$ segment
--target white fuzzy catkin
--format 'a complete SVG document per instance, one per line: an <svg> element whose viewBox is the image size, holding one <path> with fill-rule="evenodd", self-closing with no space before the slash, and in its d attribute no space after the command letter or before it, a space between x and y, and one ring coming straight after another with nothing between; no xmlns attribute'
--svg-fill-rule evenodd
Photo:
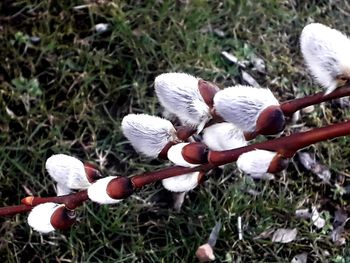
<svg viewBox="0 0 350 263"><path fill-rule="evenodd" d="M163 185L167 190L175 192L183 192L191 190L195 188L198 184L198 180L199 172L193 172L195 173L190 173L182 175L169 178L162 180ZM167 155L168 159L176 165L187 167L194 167L199 165L197 164L192 164L187 162L183 157L181 152L184 147L190 143L179 143L169 148Z"/></svg>
<svg viewBox="0 0 350 263"><path fill-rule="evenodd" d="M256 126L256 122L258 118L260 113L266 108L273 105L279 105L277 100L269 89L252 87L250 86L239 85L227 88L220 91L215 94L214 99L214 106L218 114L225 120L232 123L242 130L246 132L251 132L255 131Z"/></svg>
<svg viewBox="0 0 350 263"><path fill-rule="evenodd" d="M211 117L208 107L200 94L198 87L198 79L191 75L184 73L165 73L156 77L155 82L155 90L158 98L162 106L170 112L174 114L185 124L197 127L200 132L205 124Z"/></svg>
<svg viewBox="0 0 350 263"><path fill-rule="evenodd" d="M242 147L247 145L243 132L232 123L223 122L223 123L214 124L203 130L203 138L202 142L207 145L210 150L218 151L222 151Z"/></svg>
<svg viewBox="0 0 350 263"><path fill-rule="evenodd" d="M161 181L163 185L167 190L174 192L182 192L189 191L195 188L198 184L198 180L199 172L193 172L195 173L190 173L165 179Z"/></svg>
<svg viewBox="0 0 350 263"><path fill-rule="evenodd" d="M111 180L112 180L118 177L116 176L110 176L98 180L94 183L88 188L88 195L89 199L100 204L114 204L119 202L123 200L120 199L114 199L110 197L107 193L107 186Z"/></svg>
<svg viewBox="0 0 350 263"><path fill-rule="evenodd" d="M304 27L301 34L300 39L301 52L305 60L306 64L318 83L326 89L326 95L336 89L338 85L336 76L343 75L350 78L350 39L339 31L318 23L313 23Z"/></svg>
<svg viewBox="0 0 350 263"><path fill-rule="evenodd" d="M248 174L252 177L258 179L270 179L274 177L268 173L267 172L269 167L271 163L271 162L276 155L276 152L274 152L263 150L252 150L254 151L247 152L240 155L236 163L239 169Z"/></svg>
<svg viewBox="0 0 350 263"><path fill-rule="evenodd" d="M162 118L156 116L152 116L145 114L129 114L123 118L122 123L122 131L125 136L131 143L135 150L149 157L156 158L168 142L176 140L176 131L171 122Z"/></svg>
<svg viewBox="0 0 350 263"><path fill-rule="evenodd" d="M70 188L65 185L63 185L59 183L57 183L56 186L56 192L57 196L67 195L71 193L73 191Z"/></svg>
<svg viewBox="0 0 350 263"><path fill-rule="evenodd" d="M68 155L62 154L56 154L47 159L46 164L46 168L50 176L57 182L59 191L57 191L61 194L63 193L67 194L68 189L85 189L91 185L87 178L85 170L84 165L81 161L74 157Z"/></svg>
<svg viewBox="0 0 350 263"><path fill-rule="evenodd" d="M189 163L183 158L182 154L182 150L185 146L189 144L190 143L178 143L178 144L171 146L168 151L167 154L168 159L176 165L187 167L194 167L199 165L197 164L193 164Z"/></svg>
<svg viewBox="0 0 350 263"><path fill-rule="evenodd" d="M52 214L56 211L56 209L63 205L50 202L46 203L40 204L34 207L29 214L27 220L29 225L35 230L42 233L47 233L51 232L55 230L51 223L51 218Z"/></svg>

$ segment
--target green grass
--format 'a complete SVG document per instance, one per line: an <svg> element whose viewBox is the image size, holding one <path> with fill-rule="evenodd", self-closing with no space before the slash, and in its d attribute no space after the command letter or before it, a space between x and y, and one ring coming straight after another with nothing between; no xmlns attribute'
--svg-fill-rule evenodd
<svg viewBox="0 0 350 263"><path fill-rule="evenodd" d="M45 160L54 153L66 153L97 163L105 175L130 175L162 167L161 162L151 162L135 153L120 131L120 119L128 113L146 113L160 115L162 111L155 97L152 84L156 75L170 71L184 71L218 83L222 87L240 83L239 71L221 56L221 51L229 51L244 61L254 55L264 58L269 72L265 76L248 70L262 85L268 87L282 100L293 98L298 94L310 94L320 90L312 81L304 67L298 46L298 37L304 25L312 21L322 22L349 33L348 17L350 6L346 1L276 1L267 0L253 1L160 1L5 1L0 2L0 206L18 204L26 194L24 186L38 196L54 195L53 185L45 171ZM333 195L312 175L299 169L295 161L289 167L284 176L275 181L254 183L241 175L235 166L229 166L225 171L188 195L180 213L154 205L149 201L161 188L160 184L148 186L120 204L112 206L99 206L90 203L79 209L79 223L69 231L42 236L32 231L26 223L26 215L0 219L0 261L6 262L193 262L195 249L205 242L216 221L221 220L223 226L215 251L218 262L290 262L294 255L304 252L308 252L310 262L341 262L350 252L349 245L338 247L330 241L329 232L315 230L309 222L296 219L293 214L300 203L317 204ZM309 148L324 164L330 166L334 175L344 172L349 173L349 137L328 141ZM326 117L318 106L312 115L304 115L302 121L309 127L326 125L328 120L336 122L350 117L349 109L333 109L327 104ZM298 227L298 240L288 244L271 243L270 239L255 239L262 231L279 227ZM244 241L238 241L237 216L243 217ZM100 34L91 29L98 23L109 23L108 32ZM337 196L333 201L347 208L347 198ZM93 7L74 11L74 6L96 2ZM257 196L249 195L246 190L253 187L262 193ZM40 43L31 43L32 36L40 37ZM211 28L224 32L224 36L217 35ZM327 226L333 224L330 216Z"/></svg>

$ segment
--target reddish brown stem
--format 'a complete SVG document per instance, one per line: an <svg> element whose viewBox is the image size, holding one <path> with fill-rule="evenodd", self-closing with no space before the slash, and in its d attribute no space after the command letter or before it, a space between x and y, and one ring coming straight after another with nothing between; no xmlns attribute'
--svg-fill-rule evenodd
<svg viewBox="0 0 350 263"><path fill-rule="evenodd" d="M190 168L186 167L175 166L134 176L130 178L134 189L138 189L148 184L171 177L198 171L203 172L209 171L215 167L236 161L241 154L250 151L257 149L263 149L277 152L284 158L291 158L295 153L298 150L320 141L323 141L346 135L350 135L350 121L347 122L336 124L321 128L317 128L306 132L297 133L284 137L231 150L225 151L210 151L208 156L209 164L205 164ZM40 198L42 197L27 197L22 200L23 205L0 208L0 216L12 215L29 211L31 210L33 206L43 203L50 202L65 204L68 209L74 209L79 206L85 201L89 199L86 190L77 193L64 196Z"/></svg>
<svg viewBox="0 0 350 263"><path fill-rule="evenodd" d="M213 168L214 168L214 166L207 164L206 165L202 165L190 168L188 167L174 166L163 169L156 171L146 173L134 176L131 178L133 185L135 189L141 188L146 185L149 184L153 183L157 181L176 176L194 172L199 171L208 171Z"/></svg>
<svg viewBox="0 0 350 263"><path fill-rule="evenodd" d="M346 86L339 88L327 95L323 95L326 93L322 92L312 95L301 98L291 100L281 103L280 106L285 116L291 116L297 111L308 106L317 104L334 99L341 98L341 97L350 96L350 86Z"/></svg>
<svg viewBox="0 0 350 263"><path fill-rule="evenodd" d="M285 158L291 158L295 153L297 151L310 145L318 142L327 140L342 136L350 135L350 121L345 122L332 125L326 127L318 128L309 131L298 133L293 134L289 136L283 137L268 141L260 143L254 144L239 148L231 150L223 151L209 151L208 159L211 164L215 166L219 166L236 161L240 155L246 152L252 151L256 149L260 149L278 152L280 154Z"/></svg>
<svg viewBox="0 0 350 263"><path fill-rule="evenodd" d="M72 194L62 196L46 197L38 197L30 196L23 199L22 198L22 203L29 206L35 206L39 204L50 202L61 204L65 204L65 206L69 209L73 210L84 202L89 199L87 194L87 190L85 190Z"/></svg>
<svg viewBox="0 0 350 263"><path fill-rule="evenodd" d="M16 206L0 207L0 216L12 216L21 213L29 212L32 208L31 206L23 205L18 205Z"/></svg>

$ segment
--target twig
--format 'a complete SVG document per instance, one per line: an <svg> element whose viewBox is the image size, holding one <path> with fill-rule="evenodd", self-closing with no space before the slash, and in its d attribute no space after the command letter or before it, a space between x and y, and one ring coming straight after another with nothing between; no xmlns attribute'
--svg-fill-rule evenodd
<svg viewBox="0 0 350 263"><path fill-rule="evenodd" d="M125 177L119 177L131 182L132 188L124 198L130 195L133 191L160 180L189 173L198 172L196 171L206 172L218 166L236 161L241 154L258 149L274 151L278 153L285 158L290 158L299 150L312 144L342 136L350 135L350 121L345 122L332 125L320 128L316 128L309 131L298 133L264 142L258 143L235 149L224 151L209 151L207 159L209 163L204 164L189 168L189 167L174 166L133 176L129 178ZM87 193L87 189L79 192L65 196L49 197L44 198L31 196L27 197L22 200L23 205L4 207L0 208L0 216L13 215L19 213L29 212L33 206L43 203L52 202L63 204L69 209L74 209L89 199ZM123 191L118 183L115 187L115 191Z"/></svg>

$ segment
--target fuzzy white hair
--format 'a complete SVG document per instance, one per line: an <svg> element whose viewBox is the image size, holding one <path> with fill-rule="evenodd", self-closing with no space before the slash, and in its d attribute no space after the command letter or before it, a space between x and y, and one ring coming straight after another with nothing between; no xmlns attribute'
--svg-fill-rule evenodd
<svg viewBox="0 0 350 263"><path fill-rule="evenodd" d="M218 151L222 151L237 148L242 147L247 145L243 132L233 124L226 122L215 124L204 129L203 134L203 138L202 142L208 146L210 150Z"/></svg>
<svg viewBox="0 0 350 263"><path fill-rule="evenodd" d="M239 128L247 132L253 132L256 127L256 122L258 118L260 113L266 108L273 105L279 105L277 100L269 89L252 87L252 86L237 85L232 87L226 88L216 93L214 97L214 106L217 113L225 120L234 124Z"/></svg>
<svg viewBox="0 0 350 263"><path fill-rule="evenodd" d="M304 27L301 34L300 39L301 52L305 60L306 64L318 83L326 89L326 95L337 88L337 76L344 74L349 75L350 73L350 42L349 38L337 30L328 27L318 23L313 23Z"/></svg>
<svg viewBox="0 0 350 263"><path fill-rule="evenodd" d="M73 191L70 188L65 185L61 184L62 183L57 183L56 186L56 192L57 196L67 195L71 193Z"/></svg>
<svg viewBox="0 0 350 263"><path fill-rule="evenodd" d="M29 214L27 220L29 225L36 231L43 233L47 233L51 232L55 230L51 223L51 217L56 210L58 208L63 205L55 203L50 202L46 203L40 204L34 207Z"/></svg>
<svg viewBox="0 0 350 263"><path fill-rule="evenodd" d="M178 143L178 144L171 146L168 151L167 154L168 159L176 165L182 166L185 167L194 167L199 165L197 164L193 164L189 163L184 159L182 154L182 150L185 146L189 144L190 143Z"/></svg>
<svg viewBox="0 0 350 263"><path fill-rule="evenodd" d="M109 196L107 192L107 187L110 181L118 177L116 176L109 176L98 180L94 183L88 188L88 195L89 199L100 204L114 204L119 202L123 200L119 199L114 199Z"/></svg>
<svg viewBox="0 0 350 263"><path fill-rule="evenodd" d="M198 184L198 180L199 172L193 172L195 173L190 173L178 176L172 177L162 180L163 187L170 191L175 192L184 192L189 191L195 188Z"/></svg>
<svg viewBox="0 0 350 263"><path fill-rule="evenodd" d="M56 181L59 186L57 186L58 188L57 194L67 194L68 189L84 189L88 188L91 184L88 180L85 170L84 165L81 161L74 157L68 155L62 154L56 154L48 158L46 162L46 169L51 177Z"/></svg>
<svg viewBox="0 0 350 263"><path fill-rule="evenodd" d="M191 75L184 73L165 73L156 77L155 82L155 90L158 98L162 106L170 112L174 114L185 124L197 127L200 132L205 124L211 117L209 110L209 108L204 101L198 89L198 79Z"/></svg>
<svg viewBox="0 0 350 263"><path fill-rule="evenodd" d="M250 175L251 177L259 179L270 179L271 175L267 172L271 162L276 155L276 152L274 152L263 150L252 150L254 151L247 152L240 155L236 163L237 163L238 168L242 170L244 172Z"/></svg>
<svg viewBox="0 0 350 263"><path fill-rule="evenodd" d="M125 136L131 143L135 150L149 157L156 158L168 142L176 140L176 131L174 127L171 122L162 118L145 114L129 114L123 118L122 123L122 131Z"/></svg>

